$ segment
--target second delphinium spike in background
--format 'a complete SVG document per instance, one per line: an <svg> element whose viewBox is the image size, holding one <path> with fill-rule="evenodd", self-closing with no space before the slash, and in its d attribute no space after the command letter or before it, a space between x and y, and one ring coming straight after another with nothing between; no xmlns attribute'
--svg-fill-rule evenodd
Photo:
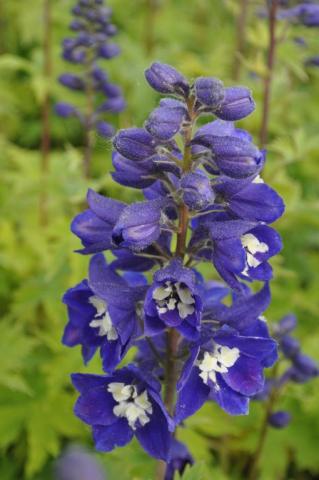
<svg viewBox="0 0 319 480"><path fill-rule="evenodd" d="M111 40L117 32L116 26L111 23L112 11L109 7L104 6L104 0L79 0L72 10L74 18L69 27L76 35L72 37L65 38L63 42L63 58L68 62L83 66L81 73L63 73L59 78L60 83L71 90L81 92L86 98L86 104L83 110L74 105L66 102L56 103L56 113L62 117L77 117L82 124L85 134L84 170L87 176L89 172L93 145L92 133L94 130L103 137L108 138L112 137L115 131L112 125L105 119L106 115L119 113L125 109L125 102L120 87L110 82L107 74L98 63L102 60L109 60L121 53L118 45Z"/></svg>

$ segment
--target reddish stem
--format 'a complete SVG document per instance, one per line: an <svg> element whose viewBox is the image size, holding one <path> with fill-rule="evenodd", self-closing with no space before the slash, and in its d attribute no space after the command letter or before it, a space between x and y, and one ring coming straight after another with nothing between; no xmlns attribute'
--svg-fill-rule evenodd
<svg viewBox="0 0 319 480"><path fill-rule="evenodd" d="M43 73L46 83L46 90L42 105L42 127L41 150L41 161L42 187L39 202L39 216L41 225L46 225L48 221L47 215L48 203L47 189L46 184L50 166L51 129L50 118L50 95L47 89L52 73L52 61L51 54L52 48L51 41L52 29L51 6L51 0L44 0L43 7L43 26L44 30L43 49L43 56L44 60L43 65Z"/></svg>
<svg viewBox="0 0 319 480"><path fill-rule="evenodd" d="M264 79L263 109L262 114L262 119L260 131L260 146L263 147L266 145L268 138L269 114L270 108L271 94L271 90L273 75L276 51L276 18L279 0L272 0L269 9L269 17L268 21L269 27L269 42L267 56L267 73Z"/></svg>
<svg viewBox="0 0 319 480"><path fill-rule="evenodd" d="M242 63L242 57L245 53L246 39L246 31L248 12L248 6L249 0L240 0L239 10L240 10L237 16L236 25L236 48L234 57L233 72L233 76L234 80L238 81L240 79Z"/></svg>

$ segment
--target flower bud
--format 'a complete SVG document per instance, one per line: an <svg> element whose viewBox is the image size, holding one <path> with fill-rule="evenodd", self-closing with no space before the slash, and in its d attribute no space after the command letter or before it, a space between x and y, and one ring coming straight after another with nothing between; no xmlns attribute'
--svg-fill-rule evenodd
<svg viewBox="0 0 319 480"><path fill-rule="evenodd" d="M223 101L219 107L214 112L218 118L229 121L239 120L247 116L254 111L255 107L255 103L252 98L250 90L244 87L230 87L224 89L225 96Z"/></svg>
<svg viewBox="0 0 319 480"><path fill-rule="evenodd" d="M316 376L318 376L319 372L318 366L317 365L314 360L309 357L301 353L294 357L293 362L294 368L298 369L299 372L303 375L309 378Z"/></svg>
<svg viewBox="0 0 319 480"><path fill-rule="evenodd" d="M293 358L294 357L299 353L300 349L300 346L299 341L288 335L285 335L281 338L280 343L281 349L285 357L289 358Z"/></svg>
<svg viewBox="0 0 319 480"><path fill-rule="evenodd" d="M276 411L271 414L268 420L269 423L272 427L277 428L284 428L289 424L291 420L291 416L288 412L284 411Z"/></svg>
<svg viewBox="0 0 319 480"><path fill-rule="evenodd" d="M109 99L102 103L98 110L101 112L106 112L117 113L121 112L125 109L126 105L126 103L122 96L118 97L110 98Z"/></svg>
<svg viewBox="0 0 319 480"><path fill-rule="evenodd" d="M253 175L258 169L263 159L262 153L258 149L258 148L249 142L238 137L232 136L217 136L206 135L202 136L199 136L194 139L194 143L197 144L203 145L210 149L212 156L213 167L216 165L221 172L229 177L238 178L243 178Z"/></svg>
<svg viewBox="0 0 319 480"><path fill-rule="evenodd" d="M169 94L173 94L185 96L188 96L189 92L189 86L187 80L176 70L172 67L166 64L155 62L145 71L145 75L146 79L152 88L160 93Z"/></svg>
<svg viewBox="0 0 319 480"><path fill-rule="evenodd" d="M55 106L55 110L56 114L64 118L69 118L67 117L73 116L77 114L76 108L70 104L65 102L58 102Z"/></svg>
<svg viewBox="0 0 319 480"><path fill-rule="evenodd" d="M223 83L219 79L212 77L201 77L196 80L194 86L196 98L201 104L212 109L215 109L220 106L225 96L224 91Z"/></svg>
<svg viewBox="0 0 319 480"><path fill-rule="evenodd" d="M115 44L104 44L99 47L98 53L101 58L110 59L120 54L120 48Z"/></svg>
<svg viewBox="0 0 319 480"><path fill-rule="evenodd" d="M104 121L98 121L96 124L96 129L99 135L100 135L106 138L111 138L114 134L115 132L113 126L108 123Z"/></svg>
<svg viewBox="0 0 319 480"><path fill-rule="evenodd" d="M132 160L139 161L144 160L150 157L156 153L155 148L155 142L152 136L145 130L141 128L128 128L130 129L120 130L115 137L113 143L116 150L122 155L127 158Z"/></svg>
<svg viewBox="0 0 319 480"><path fill-rule="evenodd" d="M59 76L59 82L64 86L69 88L73 90L84 90L85 88L85 84L82 78L81 79L78 75L66 73Z"/></svg>
<svg viewBox="0 0 319 480"><path fill-rule="evenodd" d="M181 178L181 187L183 190L183 199L185 204L192 210L201 210L205 208L214 201L214 194L210 184L210 181L203 171L198 170L197 172L187 174Z"/></svg>
<svg viewBox="0 0 319 480"><path fill-rule="evenodd" d="M104 83L101 87L102 92L108 97L116 97L120 96L122 92L121 91L120 87L117 86L117 85L109 83Z"/></svg>
<svg viewBox="0 0 319 480"><path fill-rule="evenodd" d="M161 102L160 107L156 108L150 115L145 125L146 130L154 136L162 140L168 140L175 136L180 130L184 119L187 114L187 111L183 103L173 100L171 105L169 101L167 104Z"/></svg>
<svg viewBox="0 0 319 480"><path fill-rule="evenodd" d="M147 160L140 162L136 162L128 159L124 157L117 152L114 152L112 156L112 161L115 172L112 173L112 178L118 183L122 185L134 188L146 188L151 185L156 181L156 177L152 177L151 175L153 168L153 164L151 161Z"/></svg>
<svg viewBox="0 0 319 480"><path fill-rule="evenodd" d="M165 480L173 480L175 477L175 472L178 472L182 476L188 464L189 465L194 465L194 460L190 453L184 444L173 438L169 455L169 459L167 464L167 468L165 478Z"/></svg>
<svg viewBox="0 0 319 480"><path fill-rule="evenodd" d="M295 329L297 325L297 320L296 316L292 314L288 314L281 319L278 324L278 328L279 334L285 334L289 333Z"/></svg>

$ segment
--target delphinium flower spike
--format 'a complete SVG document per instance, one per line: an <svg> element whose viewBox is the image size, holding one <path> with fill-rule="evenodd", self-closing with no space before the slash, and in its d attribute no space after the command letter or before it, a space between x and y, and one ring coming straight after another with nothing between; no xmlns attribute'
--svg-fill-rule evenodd
<svg viewBox="0 0 319 480"><path fill-rule="evenodd" d="M105 115L119 113L125 108L125 102L120 87L110 82L107 74L99 65L99 61L112 59L120 53L120 49L111 39L117 32L117 28L111 23L112 9L103 5L105 0L79 0L72 10L74 18L70 24L70 29L75 32L75 36L63 39L63 58L70 63L83 66L81 73L63 73L59 78L60 83L71 90L83 93L86 98L86 105L83 109L66 102L60 102L55 105L56 113L64 118L77 117L83 126L85 137L84 167L85 175L89 174L90 165L93 143L92 134L94 130L103 137L110 138L114 135L114 128L109 122L105 121Z"/></svg>
<svg viewBox="0 0 319 480"><path fill-rule="evenodd" d="M74 374L73 384L81 394L75 408L76 415L92 427L96 448L104 452L126 444L135 436L147 453L167 463L166 474L159 462L158 479L172 480L175 470L182 471L194 461L186 446L177 441L175 429L207 401L215 402L230 415L248 414L249 400L264 388L264 369L273 365L277 357L277 342L270 337L263 315L271 299L269 284L273 272L268 260L281 250L281 238L270 224L282 215L284 208L282 198L259 177L267 156L253 144L250 134L233 124L253 112L255 105L250 91L243 86L227 87L215 77L201 77L191 83L179 72L169 65L154 63L144 72L148 83L158 92L166 96L149 116L143 127L134 127L118 131L113 140L113 179L122 185L136 188L144 194L144 200L129 205L88 190L88 209L76 216L71 227L82 243L79 253L91 256L88 278L66 292L64 300L68 308L69 318L62 341L67 346L81 345L84 362L88 362L99 349L105 375ZM219 281L205 280L195 267L200 262L208 262ZM117 368L133 345L138 350L130 365ZM107 265L103 251L113 252L113 260ZM259 290L249 288L254 279L263 283Z"/></svg>

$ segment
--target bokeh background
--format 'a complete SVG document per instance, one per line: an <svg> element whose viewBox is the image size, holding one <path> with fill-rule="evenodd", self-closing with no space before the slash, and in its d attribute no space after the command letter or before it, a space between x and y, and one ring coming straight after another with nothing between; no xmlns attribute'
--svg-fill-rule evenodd
<svg viewBox="0 0 319 480"><path fill-rule="evenodd" d="M64 291L85 276L88 258L72 253L80 244L69 232L70 221L83 207L88 186L126 202L138 197L136 191L116 185L111 178L111 142L96 136L91 180L84 179L82 172L82 153L83 133L76 120L64 120L54 115L53 106L56 101L83 102L81 97L58 84L56 79L61 72L74 70L61 59L61 41L68 33L72 0L51 0L52 30L51 78L43 75L44 54L43 0L1 0L0 7L0 150L1 174L0 199L0 299L1 321L0 350L0 480L45 480L54 478L54 461L71 443L85 446L102 462L107 479L136 480L152 479L154 464L135 443L106 455L95 455L89 429L72 415L72 408L76 395L70 384L69 374L74 371L101 372L98 358L83 368L79 350L65 348L59 343L67 315L60 299ZM297 332L305 353L319 360L319 229L319 146L318 135L319 113L319 68L304 67L304 62L310 55L319 54L318 30L281 22L278 28L279 42L274 76L269 130L268 161L263 177L285 198L286 215L276 225L284 240L284 251L274 262L275 278L272 284L273 302L266 314L269 321L275 321L288 312L295 312L300 320ZM236 18L241 3L237 0L107 0L114 10L114 22L120 30L116 40L123 52L120 56L103 64L112 80L122 86L128 107L122 114L109 118L116 128L141 125L159 99L144 81L143 71L154 59L172 64L190 78L201 75L218 76L228 85L234 84L234 62L236 46ZM279 405L292 413L293 421L285 430L270 430L261 463L263 480L319 478L319 383L315 380L303 386L290 385ZM239 479L236 469L254 450L263 407L254 402L249 418L230 418L214 405L207 406L186 423L188 428L181 431L180 438L186 440L199 465L187 475L188 479ZM256 112L239 124L251 132L257 142L261 119L262 80L266 72L267 20L255 14L264 2L250 1L245 52L241 60L240 83L251 87L257 103ZM42 117L43 103L48 95L50 103L51 147L48 163L44 165L41 153ZM46 222L41 221L44 197L46 201ZM213 268L206 268L205 275L213 277Z"/></svg>

